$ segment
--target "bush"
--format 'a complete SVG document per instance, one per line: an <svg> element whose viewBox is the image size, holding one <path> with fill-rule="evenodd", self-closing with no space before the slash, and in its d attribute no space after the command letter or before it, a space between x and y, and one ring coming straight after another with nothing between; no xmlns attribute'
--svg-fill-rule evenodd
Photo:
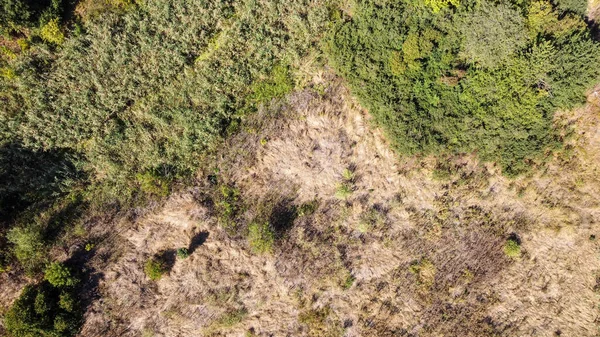
<svg viewBox="0 0 600 337"><path fill-rule="evenodd" d="M164 274L168 272L167 266L164 262L157 258L151 258L146 261L144 268L145 273L151 280L156 281L160 279Z"/></svg>
<svg viewBox="0 0 600 337"><path fill-rule="evenodd" d="M189 253L187 248L179 248L176 253L177 257L181 259L187 259L185 258L189 257Z"/></svg>
<svg viewBox="0 0 600 337"><path fill-rule="evenodd" d="M273 246L275 239L274 231L273 230L268 222L254 222L248 228L249 232L248 237L249 243L253 251L257 253L271 253L273 249Z"/></svg>
<svg viewBox="0 0 600 337"><path fill-rule="evenodd" d="M40 35L43 40L50 43L54 44L58 46L62 45L65 39L65 37L61 29L58 18L54 18L42 26L40 30Z"/></svg>
<svg viewBox="0 0 600 337"><path fill-rule="evenodd" d="M521 249L520 245L517 240L512 239L508 239L510 240L507 240L504 246L504 251L507 256L511 258L517 258L521 256Z"/></svg>
<svg viewBox="0 0 600 337"><path fill-rule="evenodd" d="M77 278L73 277L70 270L60 262L53 262L50 266L46 268L44 278L52 285L56 287L72 287L76 285L79 281Z"/></svg>

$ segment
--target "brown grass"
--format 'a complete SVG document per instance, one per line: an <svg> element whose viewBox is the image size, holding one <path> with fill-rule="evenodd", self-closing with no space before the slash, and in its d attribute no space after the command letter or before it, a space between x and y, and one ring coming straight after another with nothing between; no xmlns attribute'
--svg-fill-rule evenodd
<svg viewBox="0 0 600 337"><path fill-rule="evenodd" d="M241 233L232 236L218 226L216 210L211 201L216 187L208 183L208 173L199 173L198 185L171 197L164 205L121 227L106 254L97 254L92 264L101 276L98 289L101 295L88 310L81 336L197 336L201 335L322 336L596 336L599 311L594 289L600 268L598 240L590 240L591 234L600 237L600 187L599 176L600 150L599 108L591 101L586 107L557 115L557 125L573 126L576 134L568 140L567 150L555 154L533 174L510 181L493 164L480 163L471 155L442 158L397 157L368 116L335 78L319 75L328 86L323 95L309 89L294 94L281 104L265 109L246 122L244 131L229 141L218 156L218 182L239 188L242 206L236 220ZM272 254L255 255L243 236L243 229L256 218L267 219L275 227L277 240ZM144 275L143 264L149 256L187 246L196 241L188 258L175 260L169 273L154 283ZM503 248L510 237L521 242L521 258L507 258ZM353 193L343 200L336 198L336 187L342 181L351 181ZM297 209L310 204L314 211L298 214Z"/></svg>

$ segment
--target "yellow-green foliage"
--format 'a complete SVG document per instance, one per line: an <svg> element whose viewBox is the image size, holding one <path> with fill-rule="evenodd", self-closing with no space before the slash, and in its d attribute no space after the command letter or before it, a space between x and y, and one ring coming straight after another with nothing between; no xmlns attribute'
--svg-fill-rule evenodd
<svg viewBox="0 0 600 337"><path fill-rule="evenodd" d="M249 231L248 236L248 240L250 245L254 252L259 253L271 253L273 249L273 245L275 241L275 235L273 230L268 222L255 222L250 224L248 228Z"/></svg>
<svg viewBox="0 0 600 337"><path fill-rule="evenodd" d="M164 262L157 258L151 258L146 261L144 268L144 272L151 280L156 281L160 279L168 271Z"/></svg>
<svg viewBox="0 0 600 337"><path fill-rule="evenodd" d="M437 13L443 9L448 7L451 5L455 7L458 7L460 3L460 0L424 0L425 5L432 9L433 13Z"/></svg>
<svg viewBox="0 0 600 337"><path fill-rule="evenodd" d="M218 218L219 224L228 230L232 230L237 227L236 218L241 208L240 191L236 188L225 185L221 185L219 189L219 193L217 197L216 207L218 212Z"/></svg>
<svg viewBox="0 0 600 337"><path fill-rule="evenodd" d="M253 94L252 96L255 101L261 103L270 101L271 99L281 97L293 89L293 81L288 66L278 65L273 68L273 69L270 75L267 79L255 82L252 87Z"/></svg>
<svg viewBox="0 0 600 337"><path fill-rule="evenodd" d="M304 324L308 329L308 336L313 337L326 337L343 336L343 329L336 317L328 306L316 309L311 309L301 312L298 317L300 323Z"/></svg>
<svg viewBox="0 0 600 337"><path fill-rule="evenodd" d="M50 266L46 268L44 278L52 285L56 287L73 287L80 281L72 275L70 269L63 264L59 262L53 262Z"/></svg>
<svg viewBox="0 0 600 337"><path fill-rule="evenodd" d="M40 37L47 42L52 43L59 46L63 44L65 37L60 26L58 18L54 18L41 27L40 32Z"/></svg>
<svg viewBox="0 0 600 337"><path fill-rule="evenodd" d="M170 189L168 181L166 179L159 177L154 174L150 172L140 173L136 175L136 180L140 186L142 191L149 194L163 197L168 195Z"/></svg>
<svg viewBox="0 0 600 337"><path fill-rule="evenodd" d="M513 258L517 258L521 256L521 249L520 245L516 240L510 239L508 240L507 240L504 246L504 251L507 256Z"/></svg>

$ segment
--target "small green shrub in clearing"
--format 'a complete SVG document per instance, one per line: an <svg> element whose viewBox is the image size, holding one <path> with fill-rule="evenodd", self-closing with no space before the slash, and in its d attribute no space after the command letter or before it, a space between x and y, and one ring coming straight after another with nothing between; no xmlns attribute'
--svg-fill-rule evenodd
<svg viewBox="0 0 600 337"><path fill-rule="evenodd" d="M354 283L356 279L350 274L349 273L343 284L342 285L343 289L346 290L351 288L351 287Z"/></svg>
<svg viewBox="0 0 600 337"><path fill-rule="evenodd" d="M183 259L187 259L185 258L189 257L189 253L187 248L179 248L176 253L178 258Z"/></svg>
<svg viewBox="0 0 600 337"><path fill-rule="evenodd" d="M253 251L257 253L268 253L272 252L275 239L274 233L269 223L267 222L255 222L250 224L248 237L249 243Z"/></svg>
<svg viewBox="0 0 600 337"><path fill-rule="evenodd" d="M336 194L335 193L336 198L343 200L347 199L353 192L353 185L355 177L355 173L350 169L346 168L342 173L343 181L337 185Z"/></svg>
<svg viewBox="0 0 600 337"><path fill-rule="evenodd" d="M409 271L416 276L417 280L417 284L425 288L429 288L433 285L435 280L436 268L434 264L429 260L425 258L413 262L409 267Z"/></svg>
<svg viewBox="0 0 600 337"><path fill-rule="evenodd" d="M72 276L70 269L60 262L53 262L50 266L46 268L44 278L52 285L56 287L72 287L76 285L79 281L76 277Z"/></svg>
<svg viewBox="0 0 600 337"><path fill-rule="evenodd" d="M168 195L170 190L169 182L165 179L161 177L157 176L151 172L147 172L145 173L140 173L136 175L136 179L141 189L145 193L161 197L164 197Z"/></svg>
<svg viewBox="0 0 600 337"><path fill-rule="evenodd" d="M308 327L308 332L307 336L311 337L330 336L340 336L344 335L344 330L337 316L332 311L330 307L324 307L317 309L311 309L300 313L298 318L300 323L304 324Z"/></svg>
<svg viewBox="0 0 600 337"><path fill-rule="evenodd" d="M149 258L145 264L144 269L145 274L152 280L155 281L159 280L164 274L168 271L164 262L156 258Z"/></svg>
<svg viewBox="0 0 600 337"><path fill-rule="evenodd" d="M353 189L351 185L349 183L346 182L338 184L335 195L338 199L344 200L348 198L353 193Z"/></svg>
<svg viewBox="0 0 600 337"><path fill-rule="evenodd" d="M344 180L345 181L349 182L353 181L355 177L355 173L351 170L347 168L343 170L342 176Z"/></svg>
<svg viewBox="0 0 600 337"><path fill-rule="evenodd" d="M504 251L507 256L512 258L516 258L520 257L521 253L521 249L520 245L516 240L510 239L508 240L507 240L504 247Z"/></svg>

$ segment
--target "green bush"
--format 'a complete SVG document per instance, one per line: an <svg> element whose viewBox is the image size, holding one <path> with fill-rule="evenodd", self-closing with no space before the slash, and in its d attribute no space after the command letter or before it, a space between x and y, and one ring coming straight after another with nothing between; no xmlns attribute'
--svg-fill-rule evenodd
<svg viewBox="0 0 600 337"><path fill-rule="evenodd" d="M53 262L46 268L44 278L52 285L56 287L72 287L76 285L79 281L76 277L72 276L70 269L63 264L59 262Z"/></svg>
<svg viewBox="0 0 600 337"><path fill-rule="evenodd" d="M154 257L147 260L144 266L144 272L151 280L155 281L159 280L162 276L168 272L166 264L159 258Z"/></svg>
<svg viewBox="0 0 600 337"><path fill-rule="evenodd" d="M54 18L42 26L40 30L40 35L43 40L50 43L54 44L58 46L62 45L65 39L65 37L61 29L58 18Z"/></svg>
<svg viewBox="0 0 600 337"><path fill-rule="evenodd" d="M255 222L249 225L248 241L253 251L259 253L272 253L273 247L275 240L275 235L273 230L268 222Z"/></svg>
<svg viewBox="0 0 600 337"><path fill-rule="evenodd" d="M189 253L187 248L178 248L176 252L177 257L181 259L187 259L185 258L189 257Z"/></svg>
<svg viewBox="0 0 600 337"><path fill-rule="evenodd" d="M507 240L504 246L504 251L507 256L513 258L517 258L521 256L521 249L520 245L516 240L510 239L508 240Z"/></svg>

